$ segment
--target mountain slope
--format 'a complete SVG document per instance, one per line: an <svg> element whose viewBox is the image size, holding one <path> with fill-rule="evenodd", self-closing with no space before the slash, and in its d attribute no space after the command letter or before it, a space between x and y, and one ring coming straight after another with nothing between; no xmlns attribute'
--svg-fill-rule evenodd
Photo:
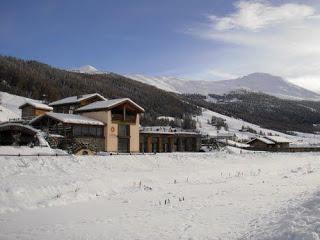
<svg viewBox="0 0 320 240"><path fill-rule="evenodd" d="M129 97L146 109L147 114L154 116L169 116L181 118L186 115L196 115L200 113L200 109L186 102L183 96L173 93L169 93L152 86L144 84L114 73L104 74L85 74L67 71L51 67L51 66L35 61L26 61L10 57L0 56L0 91L6 92L35 99L43 99L45 94L46 100L53 101L64 97L97 92L108 98L112 98Z"/></svg>
<svg viewBox="0 0 320 240"><path fill-rule="evenodd" d="M243 91L237 91L222 96L216 95L211 95L208 97L196 94L190 95L186 95L190 101L199 106L230 117L241 119L268 129L271 129L283 132L289 131L308 132L319 132L320 116L320 102L290 100L280 99L276 97L260 93L256 93Z"/></svg>
<svg viewBox="0 0 320 240"><path fill-rule="evenodd" d="M255 92L260 92L287 99L307 99L311 100L320 99L320 95L316 93L293 84L279 77L264 73L254 73L237 79L216 81L205 81L185 80L169 77L149 77L141 75L129 75L128 77L138 81L150 84L162 89L169 90L173 92L188 93L211 94L224 94L234 90L243 89Z"/></svg>

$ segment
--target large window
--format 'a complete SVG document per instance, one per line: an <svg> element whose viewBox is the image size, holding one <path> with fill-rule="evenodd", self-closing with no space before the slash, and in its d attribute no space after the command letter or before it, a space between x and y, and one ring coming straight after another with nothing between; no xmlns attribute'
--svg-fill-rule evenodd
<svg viewBox="0 0 320 240"><path fill-rule="evenodd" d="M76 137L103 137L103 127L101 126L97 126L79 125L75 125L77 126L73 126L73 136Z"/></svg>
<svg viewBox="0 0 320 240"><path fill-rule="evenodd" d="M118 126L118 136L121 137L126 137L130 136L130 125L126 125L120 124Z"/></svg>
<svg viewBox="0 0 320 240"><path fill-rule="evenodd" d="M119 138L118 141L118 152L122 153L126 153L129 152L129 140L130 142L129 138Z"/></svg>
<svg viewBox="0 0 320 240"><path fill-rule="evenodd" d="M152 137L152 152L158 152L158 138L156 137Z"/></svg>
<svg viewBox="0 0 320 240"><path fill-rule="evenodd" d="M119 124L118 127L118 151L121 152L129 152L130 144L130 125Z"/></svg>

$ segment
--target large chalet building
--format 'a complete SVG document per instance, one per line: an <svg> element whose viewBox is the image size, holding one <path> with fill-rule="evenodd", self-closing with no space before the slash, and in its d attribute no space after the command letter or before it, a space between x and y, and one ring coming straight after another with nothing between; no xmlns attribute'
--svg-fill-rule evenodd
<svg viewBox="0 0 320 240"><path fill-rule="evenodd" d="M127 153L148 152L196 151L199 151L201 142L201 135L193 132L188 132L183 130L171 129L167 131L162 131L167 127L158 127L140 128L140 114L145 112L143 108L128 98L113 99L109 100L98 94L89 94L69 97L52 102L47 105L39 103L27 103L20 106L22 113L22 119L29 120L29 124L33 127L48 133L49 139L51 146L62 148L78 154L88 154L102 151L107 152Z"/></svg>
<svg viewBox="0 0 320 240"><path fill-rule="evenodd" d="M34 127L49 133L53 136L61 137L65 145L73 146L72 152L81 151L87 147L86 151L91 151L96 152L100 151L113 152L139 152L139 139L140 113L144 112L143 108L128 98L115 99L109 100L98 94L87 94L89 95L75 96L59 100L49 104L50 107L53 107L53 112L47 112L31 120L30 124Z"/></svg>

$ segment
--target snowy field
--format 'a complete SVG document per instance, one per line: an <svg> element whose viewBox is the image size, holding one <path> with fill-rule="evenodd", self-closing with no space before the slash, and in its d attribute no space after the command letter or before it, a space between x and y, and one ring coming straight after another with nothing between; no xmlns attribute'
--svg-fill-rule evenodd
<svg viewBox="0 0 320 240"><path fill-rule="evenodd" d="M223 152L214 153L176 153L155 155L64 157L0 157L0 239L149 239L306 239L319 239L320 229L320 154L316 153L289 154L285 153L248 153L238 154Z"/></svg>

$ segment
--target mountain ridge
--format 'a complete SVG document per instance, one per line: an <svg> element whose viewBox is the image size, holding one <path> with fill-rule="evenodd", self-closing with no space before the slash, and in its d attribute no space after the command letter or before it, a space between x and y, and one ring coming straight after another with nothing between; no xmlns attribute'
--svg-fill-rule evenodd
<svg viewBox="0 0 320 240"><path fill-rule="evenodd" d="M117 98L128 97L143 107L146 111L143 121L151 122L159 116L170 116L178 118L186 118L187 116L200 114L201 109L186 102L183 96L162 90L150 85L139 82L114 73L106 74L84 74L67 70L58 69L47 64L32 60L26 60L0 55L0 91L35 99L50 101L54 101L65 97L96 92L108 98Z"/></svg>
<svg viewBox="0 0 320 240"><path fill-rule="evenodd" d="M283 99L306 100L320 100L320 94L308 89L301 87L290 82L281 77L261 72L255 72L242 77L226 80L211 81L209 80L187 80L176 77L158 76L159 77L152 76L148 76L141 74L128 74L123 76L146 84L151 85L163 90L178 93L195 94L193 93L209 95L210 94L219 94L221 95L226 94L235 90L243 89L248 91L259 92L275 96ZM80 73L95 74L109 74L109 72L101 71L90 65L86 65L74 70L72 70Z"/></svg>
<svg viewBox="0 0 320 240"><path fill-rule="evenodd" d="M296 85L286 80L281 77L272 75L267 73L253 73L248 75L234 79L214 81L202 80L183 80L178 78L168 77L149 77L142 75L128 75L126 76L138 81L147 83L158 82L154 86L167 90L170 89L174 92L192 94L196 93L205 95L212 94L218 94L222 95L239 89L243 89L254 92L260 92L285 99L306 100L320 100L320 94Z"/></svg>

